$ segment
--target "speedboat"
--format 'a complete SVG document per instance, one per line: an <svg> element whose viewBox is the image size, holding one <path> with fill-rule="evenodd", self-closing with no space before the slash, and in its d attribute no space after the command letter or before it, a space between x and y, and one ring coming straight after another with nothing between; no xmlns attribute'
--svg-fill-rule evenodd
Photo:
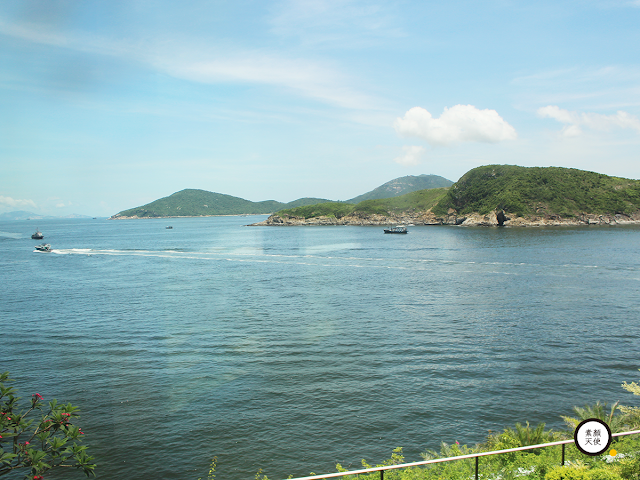
<svg viewBox="0 0 640 480"><path fill-rule="evenodd" d="M33 234L32 234L31 238L34 239L43 239L44 237L42 233L37 229L37 231Z"/></svg>
<svg viewBox="0 0 640 480"><path fill-rule="evenodd" d="M51 246L50 244L42 243L44 244L36 245L35 248L36 250L46 252L50 252L51 250Z"/></svg>

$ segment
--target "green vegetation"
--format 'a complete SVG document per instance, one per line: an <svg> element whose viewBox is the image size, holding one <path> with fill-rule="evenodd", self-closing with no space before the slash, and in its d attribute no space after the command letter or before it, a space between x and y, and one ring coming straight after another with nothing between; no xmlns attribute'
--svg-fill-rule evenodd
<svg viewBox="0 0 640 480"><path fill-rule="evenodd" d="M309 205L326 201L326 199L308 198L302 198L286 204L272 200L257 202L252 202L238 197L194 189L186 189L178 192L145 205L120 212L113 217L131 217L136 216L140 218L194 216L229 215L256 214L267 214L283 208L290 208L302 205Z"/></svg>
<svg viewBox="0 0 640 480"><path fill-rule="evenodd" d="M562 446L556 446L497 455L479 457L479 478L486 480L637 480L640 476L640 438L635 435L616 438L611 446L617 451L616 458L606 454L602 456L592 457L582 454L572 443L565 446L565 462L562 466ZM475 476L475 458L384 471L384 480L472 480ZM489 436L486 442L472 447L466 445L441 443L439 451L428 451L420 455L424 461L523 446L513 434L514 429L506 429L503 432ZM374 465L362 460L363 469L410 463L404 456L401 447L394 449L389 459ZM381 474L376 471L372 473L337 477L346 480L379 480ZM544 432L545 436L554 439L547 442L570 437L572 432L553 432L549 430ZM260 470L255 478L259 480L270 480ZM337 472L346 472L355 468L345 469L341 464L336 464Z"/></svg>
<svg viewBox="0 0 640 480"><path fill-rule="evenodd" d="M417 191L398 197L363 201L355 205L341 202L330 202L308 206L282 210L277 212L278 215L302 218L306 219L315 217L324 216L331 218L341 218L345 216L365 216L377 214L387 216L394 214L411 213L425 211L434 206L446 193L447 188L440 188Z"/></svg>
<svg viewBox="0 0 640 480"><path fill-rule="evenodd" d="M486 480L640 480L640 434L613 438L609 452L600 456L589 456L580 452L573 443L566 444L563 464L562 446L557 446L479 457L479 477ZM569 429L562 431L545 430L545 424L541 423L535 427L518 423L498 433L490 433L483 443L470 447L466 445L442 443L439 451L430 450L421 455L424 461L554 442L573 438L573 433L578 423L587 418L597 418L607 422L613 433L640 429L640 418L637 413L640 408L618 406L617 402L609 409L605 403L597 402L594 406L574 407L574 413L580 418L562 417ZM384 480L469 480L475 478L475 458L384 471ZM373 466L362 459L362 469L409 463L412 461L405 459L400 446L394 450L390 458ZM372 473L339 477L348 480L363 479L378 480L380 476L379 470ZM624 382L622 387L635 395L640 395L640 384ZM256 475L256 480L270 480L261 470ZM347 469L337 463L336 468L338 472L346 472L355 468Z"/></svg>
<svg viewBox="0 0 640 480"><path fill-rule="evenodd" d="M363 213L370 209L384 210L391 213L398 214L406 212L410 213L427 211L437 204L439 200L443 198L448 190L448 188L433 188L409 193L398 197L378 200L370 200L362 202L356 206L355 211Z"/></svg>
<svg viewBox="0 0 640 480"><path fill-rule="evenodd" d="M416 176L408 176L402 177L392 180L369 192L346 201L349 203L356 204L368 200L383 199L401 196L415 191L438 188L445 188L451 186L454 182L437 175L420 175Z"/></svg>
<svg viewBox="0 0 640 480"><path fill-rule="evenodd" d="M45 473L53 469L65 469L82 470L87 477L94 474L95 464L91 464L92 458L86 454L86 446L79 445L84 434L73 422L78 416L78 408L70 404L58 404L54 398L45 409L41 394L34 394L24 407L20 407L20 397L15 396L15 389L4 384L11 381L8 372L0 373L0 477L22 470L28 480L42 480Z"/></svg>
<svg viewBox="0 0 640 480"><path fill-rule="evenodd" d="M607 454L601 456L591 457L583 454L572 444L565 445L564 465L562 465L562 447L558 446L480 457L479 462L479 477L485 480L516 479L531 480L640 480L640 435L615 438L611 446L617 452L615 458ZM573 431L556 432L544 429L544 423L534 427L517 424L514 429L510 427L499 433L490 433L485 442L472 447L466 445L441 443L439 451L430 450L420 455L426 461L441 458L447 458L489 451L493 451L551 442L571 438ZM384 480L469 480L475 478L475 458L384 471ZM372 465L363 459L361 468L366 469L412 462L403 456L401 447L394 449L390 458L378 464ZM347 480L364 479L377 480L381 477L378 471L366 475L338 477ZM345 472L356 468L345 469L341 464L336 464L337 472ZM260 471L256 476L256 480L270 480Z"/></svg>
<svg viewBox="0 0 640 480"><path fill-rule="evenodd" d="M326 216L332 218L340 218L349 215L353 212L354 205L340 202L326 202L314 205L305 206L289 209L285 209L278 212L279 215L286 215L298 217L309 218L321 216Z"/></svg>
<svg viewBox="0 0 640 480"><path fill-rule="evenodd" d="M505 165L490 165L472 169L450 188L447 194L432 211L437 215L446 215L451 208L461 215L475 212L486 214L496 209L520 216L549 214L571 217L584 213L603 214L630 214L640 210L640 181L609 176L581 170L556 167L524 167Z"/></svg>

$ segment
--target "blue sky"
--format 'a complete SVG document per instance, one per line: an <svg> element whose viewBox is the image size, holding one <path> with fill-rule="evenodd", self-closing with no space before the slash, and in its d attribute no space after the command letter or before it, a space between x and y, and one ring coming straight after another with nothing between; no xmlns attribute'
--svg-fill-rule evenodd
<svg viewBox="0 0 640 480"><path fill-rule="evenodd" d="M436 173L454 181L471 168L488 163L571 167L638 179L640 171L640 1L370 1L348 0L227 1L157 1L4 0L0 6L0 211L27 210L56 215L75 213L104 217L187 188L198 188L258 201L270 199L286 202L308 195L343 201L399 176Z"/></svg>

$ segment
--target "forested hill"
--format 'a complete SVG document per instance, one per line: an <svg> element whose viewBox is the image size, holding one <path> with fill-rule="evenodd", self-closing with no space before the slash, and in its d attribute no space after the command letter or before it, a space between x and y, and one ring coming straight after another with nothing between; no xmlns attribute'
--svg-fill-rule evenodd
<svg viewBox="0 0 640 480"><path fill-rule="evenodd" d="M499 210L522 217L541 215L558 215L564 217L572 217L582 214L622 214L629 215L640 210L640 181L628 179L575 169L556 167L524 167L508 165L487 165L470 170L458 180L432 210L435 215L445 215L453 210L458 215L477 213L484 215L492 211Z"/></svg>
<svg viewBox="0 0 640 480"><path fill-rule="evenodd" d="M253 214L267 214L282 209L313 204L330 201L326 199L312 198L303 198L287 203L283 203L272 200L253 202L238 197L196 189L186 189L145 205L122 211L111 218L127 218L134 217L141 218L164 217L194 216L230 215Z"/></svg>

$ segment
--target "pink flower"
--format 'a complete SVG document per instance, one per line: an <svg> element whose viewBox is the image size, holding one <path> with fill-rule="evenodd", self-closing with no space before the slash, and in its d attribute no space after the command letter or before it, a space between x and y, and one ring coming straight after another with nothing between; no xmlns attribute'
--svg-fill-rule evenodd
<svg viewBox="0 0 640 480"><path fill-rule="evenodd" d="M458 445L459 445L459 442L458 441L454 442Z"/></svg>

